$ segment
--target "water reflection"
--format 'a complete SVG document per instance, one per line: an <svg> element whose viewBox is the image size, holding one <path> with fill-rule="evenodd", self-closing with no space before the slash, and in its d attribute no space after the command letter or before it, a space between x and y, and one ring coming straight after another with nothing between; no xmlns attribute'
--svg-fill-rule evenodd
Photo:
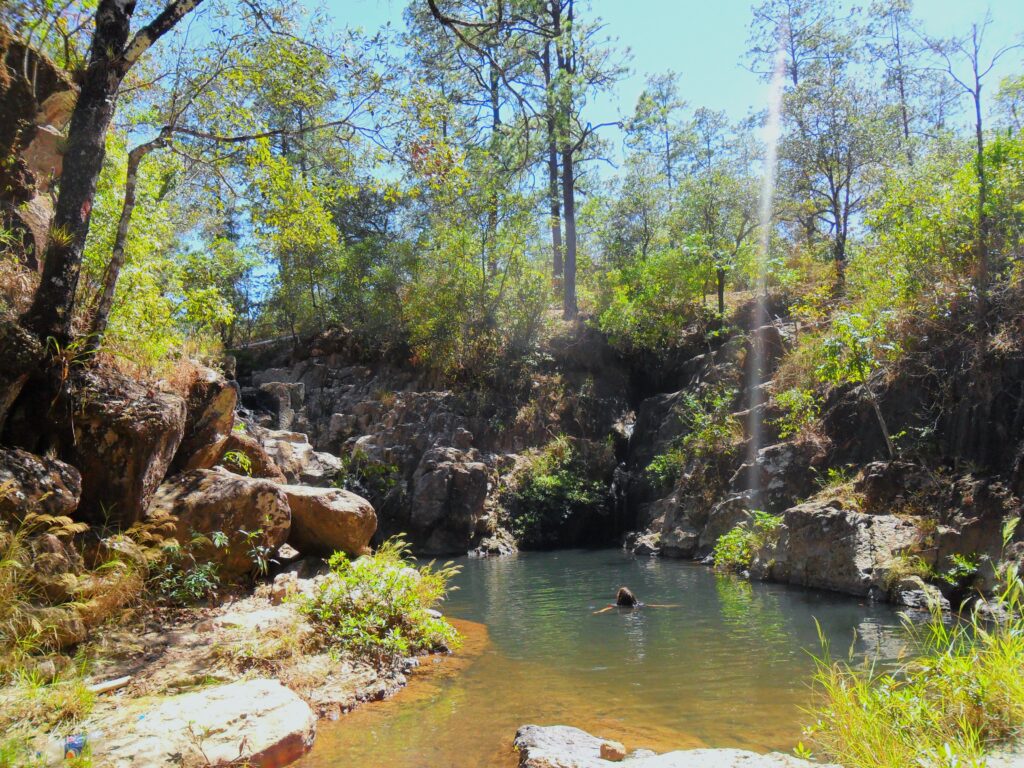
<svg viewBox="0 0 1024 768"><path fill-rule="evenodd" d="M516 727L528 722L573 724L636 747L660 750L701 746L735 746L760 750L790 749L797 740L813 662L806 649L819 650L817 621L837 652L853 644L857 653L894 659L903 647L897 614L886 607L858 602L852 598L740 581L692 564L646 558L634 559L613 551L539 553L498 560L466 561L455 592L444 609L450 615L485 625L489 635L455 660L459 673L420 680L393 702L366 707L334 724L322 724L315 749L301 765L385 764L392 768L465 768L482 765L515 765L508 750ZM621 585L627 585L647 604L677 604L678 608L648 608L593 614L610 602Z"/></svg>

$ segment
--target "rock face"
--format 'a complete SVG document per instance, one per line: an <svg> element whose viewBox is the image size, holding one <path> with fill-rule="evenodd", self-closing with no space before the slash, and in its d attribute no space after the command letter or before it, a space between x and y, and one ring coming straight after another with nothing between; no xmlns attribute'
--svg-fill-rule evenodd
<svg viewBox="0 0 1024 768"><path fill-rule="evenodd" d="M286 496L291 512L291 527L287 542L306 556L311 555L327 557L337 550L352 555L361 554L367 547L377 527L376 516L372 505L365 499L353 493L343 490L290 485L280 486Z"/></svg>
<svg viewBox="0 0 1024 768"><path fill-rule="evenodd" d="M28 379L31 371L36 367L43 356L43 347L37 338L26 330L16 320L0 318L0 432L2 432L10 407L17 398Z"/></svg>
<svg viewBox="0 0 1024 768"><path fill-rule="evenodd" d="M229 537L227 546L217 548L209 544L200 549L201 556L218 564L220 577L231 580L246 576L255 567L250 551L255 545L275 550L286 542L291 524L291 514L287 498L281 486L268 480L243 477L221 469L189 471L160 486L147 513L152 517L167 514L177 517L176 539L183 545L190 542L195 532L209 537L217 531ZM250 542L241 531L254 535Z"/></svg>
<svg viewBox="0 0 1024 768"><path fill-rule="evenodd" d="M208 368L201 368L190 388L186 400L187 413L183 438L175 456L172 469L176 471L186 471L194 469L209 469L219 461L224 452L234 424L234 414L237 401L237 389L223 378L222 374Z"/></svg>
<svg viewBox="0 0 1024 768"><path fill-rule="evenodd" d="M184 432L186 409L184 401L176 395L150 391L135 382L110 371L90 371L78 377L74 387L73 442L62 446L61 458L81 471L83 486L79 515L89 522L127 528L142 518L154 493L166 475Z"/></svg>
<svg viewBox="0 0 1024 768"><path fill-rule="evenodd" d="M326 487L337 477L341 469L341 462L337 457L329 453L315 451L306 434L277 430L260 430L257 434L261 444L266 453L291 484L302 484Z"/></svg>
<svg viewBox="0 0 1024 768"><path fill-rule="evenodd" d="M919 534L912 522L889 515L870 515L841 508L836 502L810 502L786 510L778 542L767 551L758 553L752 571L770 579L804 586L819 587L856 595L883 596L890 564L897 555L914 549L919 540Z"/></svg>
<svg viewBox="0 0 1024 768"><path fill-rule="evenodd" d="M282 484L287 482L287 478L263 447L259 440L251 435L242 432L232 431L225 443L223 454L237 452L242 454L248 458L250 472L252 477L269 479Z"/></svg>
<svg viewBox="0 0 1024 768"><path fill-rule="evenodd" d="M838 766L822 766L779 753L764 755L733 749L704 749L676 751L658 755L645 750L638 750L621 760L618 751L607 746L613 743L617 748L621 745L595 737L579 729L565 726L546 727L527 725L517 730L514 745L519 754L519 768L611 768L618 765L627 768L816 768L838 768ZM604 759L603 754L608 755L614 759Z"/></svg>
<svg viewBox="0 0 1024 768"><path fill-rule="evenodd" d="M98 741L95 755L103 764L119 768L142 768L188 764L223 766L245 763L256 768L279 768L298 759L311 747L315 736L316 718L309 706L292 691L273 679L252 679L206 689L169 698L139 714L114 731L115 736Z"/></svg>
<svg viewBox="0 0 1024 768"><path fill-rule="evenodd" d="M0 521L15 525L21 522L27 513L34 512L52 515L70 516L77 508L81 491L81 476L75 468L57 460L37 456L16 448L9 449L0 447Z"/></svg>
<svg viewBox="0 0 1024 768"><path fill-rule="evenodd" d="M481 462L472 460L472 456L455 448L437 447L425 453L413 477L412 512L410 521L413 533L422 542L421 549L424 553L442 555L464 552L474 537L478 525L485 516L484 504L488 489L488 475L486 466Z"/></svg>

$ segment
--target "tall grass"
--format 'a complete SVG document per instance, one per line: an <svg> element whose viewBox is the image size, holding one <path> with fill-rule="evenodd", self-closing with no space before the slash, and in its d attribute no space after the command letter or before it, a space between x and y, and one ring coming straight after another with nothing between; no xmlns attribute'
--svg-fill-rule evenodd
<svg viewBox="0 0 1024 768"><path fill-rule="evenodd" d="M912 647L921 653L894 672L881 673L830 660L826 643L814 677L820 703L809 712L815 719L805 735L822 756L851 768L982 768L986 752L1020 734L1024 726L1024 587L1015 566L1005 570L1004 589L997 599L1006 616L994 621L982 619L976 611L959 621L946 621L937 608L928 623L918 626L905 619Z"/></svg>

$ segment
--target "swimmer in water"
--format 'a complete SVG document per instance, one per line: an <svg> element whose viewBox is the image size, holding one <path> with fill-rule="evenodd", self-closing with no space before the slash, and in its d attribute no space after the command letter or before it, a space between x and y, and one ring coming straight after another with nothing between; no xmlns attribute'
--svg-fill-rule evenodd
<svg viewBox="0 0 1024 768"><path fill-rule="evenodd" d="M631 590L627 587L623 586L618 589L616 596L615 603L604 608L594 612L595 615L607 612L617 608L635 609L644 607L661 608L671 608L680 607L677 605L652 605L648 606L638 600Z"/></svg>

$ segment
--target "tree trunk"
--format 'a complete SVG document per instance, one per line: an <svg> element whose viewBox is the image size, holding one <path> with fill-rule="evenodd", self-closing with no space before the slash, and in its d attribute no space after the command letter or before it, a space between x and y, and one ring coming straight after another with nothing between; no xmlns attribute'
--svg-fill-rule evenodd
<svg viewBox="0 0 1024 768"><path fill-rule="evenodd" d="M555 281L562 277L563 271L560 192L559 187L559 170L556 126L555 103L552 91L550 40L545 45L542 66L547 96L547 121L548 175L548 192L550 208L550 224L552 247L552 274Z"/></svg>
<svg viewBox="0 0 1024 768"><path fill-rule="evenodd" d="M125 248L132 215L136 200L136 192L139 166L144 157L164 143L161 138L135 147L129 154L127 164L126 183L123 204L110 260L104 275L102 290L96 309L87 346L90 351L98 351L106 330L120 272L125 262Z"/></svg>
<svg viewBox="0 0 1024 768"><path fill-rule="evenodd" d="M154 42L169 31L204 0L173 0L129 41L130 25L137 4L128 0L100 0L95 13L95 27L79 95L71 117L60 185L42 277L31 306L22 318L22 323L42 338L52 338L64 345L70 340L73 309L97 182L104 161L106 136L114 111L117 94L124 76Z"/></svg>
<svg viewBox="0 0 1024 768"><path fill-rule="evenodd" d="M134 4L108 0L102 0L96 13L96 27L91 44L88 64L70 124L58 197L40 284L30 308L22 319L23 324L42 338L52 337L62 345L69 341L74 302L97 182L104 161L106 136L114 111L116 95L123 77L116 59L127 44Z"/></svg>
<svg viewBox="0 0 1024 768"><path fill-rule="evenodd" d="M562 187L564 206L566 245L565 252L563 290L563 314L566 319L574 319L578 312L576 293L576 269L577 245L575 211L574 178L574 165L573 150L569 148L562 152Z"/></svg>
<svg viewBox="0 0 1024 768"><path fill-rule="evenodd" d="M986 210L988 189L984 155L984 143L981 98L981 84L976 78L976 86L972 95L975 109L976 149L976 171L978 180L976 262L976 282L980 305L983 311L987 303L987 295L989 279L988 228L988 215Z"/></svg>
<svg viewBox="0 0 1024 768"><path fill-rule="evenodd" d="M725 301L724 297L725 293L725 284L726 272L724 268L720 266L716 268L718 300L718 308L720 317L725 317Z"/></svg>

